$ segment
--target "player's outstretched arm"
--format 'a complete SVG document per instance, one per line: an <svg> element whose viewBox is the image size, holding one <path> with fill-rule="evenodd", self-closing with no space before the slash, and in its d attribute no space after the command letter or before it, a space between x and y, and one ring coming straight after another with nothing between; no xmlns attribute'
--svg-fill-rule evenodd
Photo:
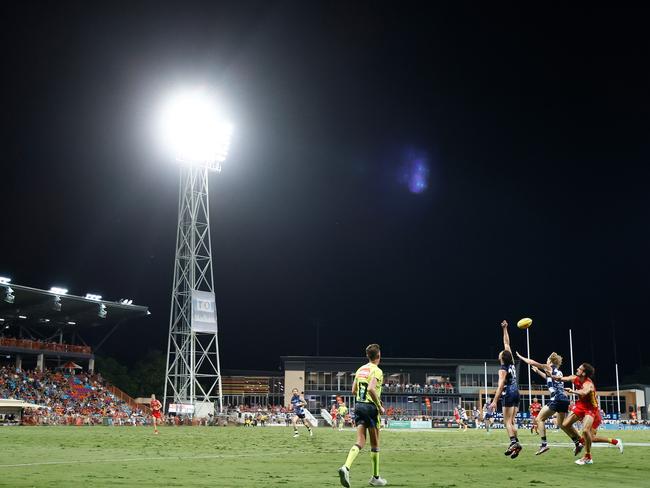
<svg viewBox="0 0 650 488"><path fill-rule="evenodd" d="M516 352L517 357L526 363L532 366L542 370L546 372L546 373L550 373L550 367L546 364L540 363L536 361L522 355L518 352Z"/></svg>
<svg viewBox="0 0 650 488"><path fill-rule="evenodd" d="M531 369L544 379L547 379L549 375L544 371L541 370L537 367L533 365L531 365Z"/></svg>
<svg viewBox="0 0 650 488"><path fill-rule="evenodd" d="M503 320L501 324L503 331L503 338L504 350L511 352L509 336L507 328L508 324L506 320Z"/></svg>
<svg viewBox="0 0 650 488"><path fill-rule="evenodd" d="M594 388L593 383L589 382L585 384L584 384L582 388L580 390L576 390L571 388L565 388L566 391L572 394L578 395L578 396L582 397L587 395L593 391L594 391Z"/></svg>

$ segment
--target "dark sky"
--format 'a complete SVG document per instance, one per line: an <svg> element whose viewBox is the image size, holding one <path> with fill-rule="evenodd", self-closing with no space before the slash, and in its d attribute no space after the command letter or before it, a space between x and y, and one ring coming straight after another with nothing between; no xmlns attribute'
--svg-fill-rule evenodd
<svg viewBox="0 0 650 488"><path fill-rule="evenodd" d="M211 177L212 238L224 368L276 369L280 356L316 353L316 324L321 323L320 353L331 355L361 355L366 343L378 341L389 356L493 357L500 348L500 320L533 316L532 355L543 359L552 349L568 357L568 328L574 329L576 360L593 361L603 382L614 379L613 327L622 371L627 374L647 362L650 226L650 46L648 10L566 8L522 10L467 3L445 6L388 2L245 2L168 5L160 2L99 6L81 2L21 2L3 13L2 133L0 275L10 275L15 283L44 288L61 283L77 294L96 292L113 299L128 297L151 308L152 317L117 332L105 351L128 363L148 348L166 349L177 209L178 167L155 145L155 115L166 93L180 86L206 85L217 90L236 129L229 156L221 174ZM525 334L513 331L513 346L525 351Z"/></svg>

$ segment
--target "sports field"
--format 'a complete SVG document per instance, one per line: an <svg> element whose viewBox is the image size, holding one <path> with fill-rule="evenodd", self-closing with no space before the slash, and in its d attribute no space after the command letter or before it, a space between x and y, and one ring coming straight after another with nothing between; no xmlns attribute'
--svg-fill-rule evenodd
<svg viewBox="0 0 650 488"><path fill-rule="evenodd" d="M353 430L340 432L320 427L311 439L302 428L300 437L293 439L291 429L280 427L253 428L177 427L161 428L161 435L154 436L150 427L9 427L0 429L2 456L0 463L0 485L11 487L91 487L118 486L163 488L180 486L203 487L340 487L337 472L355 438ZM481 487L564 486L635 487L650 486L650 432L611 431L626 442L624 455L611 446L594 448L594 466L575 466L571 449L560 432L549 434L552 450L541 456L534 455L539 438L521 430L520 439L525 448L518 459L512 460L501 454L507 445L505 432L440 430L432 431L386 431L382 432L381 474L391 486L412 487ZM366 447L359 456L352 470L352 486L366 486L370 475L370 458Z"/></svg>

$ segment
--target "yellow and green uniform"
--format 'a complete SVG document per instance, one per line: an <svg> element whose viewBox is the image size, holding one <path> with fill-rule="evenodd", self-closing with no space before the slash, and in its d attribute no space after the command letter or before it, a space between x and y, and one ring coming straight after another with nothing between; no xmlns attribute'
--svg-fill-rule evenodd
<svg viewBox="0 0 650 488"><path fill-rule="evenodd" d="M344 405L340 405L338 409L338 413L341 417L343 419L348 412L348 408Z"/></svg>
<svg viewBox="0 0 650 488"><path fill-rule="evenodd" d="M354 416L355 424L367 428L374 428L378 429L380 426L381 394L383 381L383 372L376 364L368 363L358 369L355 375L355 380L356 402ZM360 446L356 444L350 449L344 466L339 473L345 474L347 468L348 472L360 451ZM379 478L379 447L371 449L371 457L373 468L373 477ZM370 395L369 388L373 378L376 380L375 389L377 400L375 401Z"/></svg>
<svg viewBox="0 0 650 488"><path fill-rule="evenodd" d="M368 391L369 385L374 377L376 380L375 392L378 400L380 401L383 381L383 372L378 366L372 363L368 363L359 368L355 374L356 392L356 403L374 403L378 410L380 410L381 402L377 403L373 400Z"/></svg>

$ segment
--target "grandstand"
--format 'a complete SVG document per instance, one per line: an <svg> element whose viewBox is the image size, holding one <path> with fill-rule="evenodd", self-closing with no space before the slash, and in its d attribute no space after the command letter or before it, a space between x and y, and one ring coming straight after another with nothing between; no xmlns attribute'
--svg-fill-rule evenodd
<svg viewBox="0 0 650 488"><path fill-rule="evenodd" d="M126 321L149 315L148 307L135 305L129 300L107 301L96 295L77 296L67 294L66 290L55 288L48 291L9 283L7 279L0 281L0 356L3 360L0 369L0 399L19 400L36 404L41 407L25 416L26 423L42 424L98 423L108 419L112 422L131 421L133 414L142 411L142 407L116 386L107 384L99 375L95 375L95 351ZM86 341L91 337L97 341L91 345Z"/></svg>
<svg viewBox="0 0 650 488"><path fill-rule="evenodd" d="M95 295L77 296L67 294L66 290L57 289L45 290L12 284L6 279L0 283L0 354L7 360L13 360L17 368L37 369L41 371L49 367L59 367L67 361L74 361L86 366L89 371L94 371L94 353L115 330L126 321L149 315L148 307L131 304L131 300L112 301L104 300ZM92 347L84 340L84 336L91 336L100 338Z"/></svg>

